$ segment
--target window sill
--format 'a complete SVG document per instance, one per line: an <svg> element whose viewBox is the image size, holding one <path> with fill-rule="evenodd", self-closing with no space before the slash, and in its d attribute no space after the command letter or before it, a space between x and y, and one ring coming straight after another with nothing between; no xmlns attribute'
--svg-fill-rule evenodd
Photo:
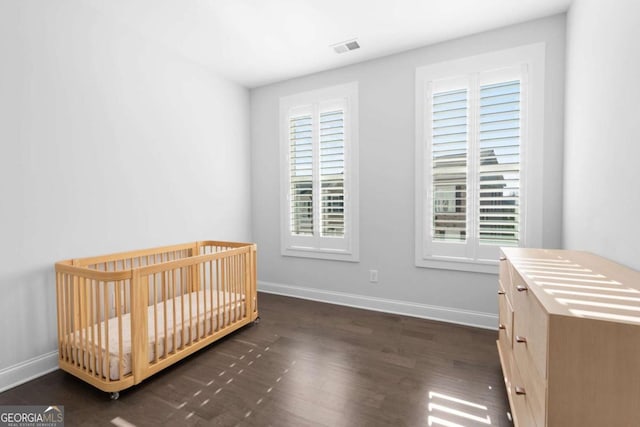
<svg viewBox="0 0 640 427"><path fill-rule="evenodd" d="M456 259L434 258L417 258L415 263L416 267L423 268L441 269L458 271L484 273L485 274L498 274L499 264L498 260L492 261L477 261Z"/></svg>
<svg viewBox="0 0 640 427"><path fill-rule="evenodd" d="M326 260L350 262L359 262L359 258L358 254L350 252L330 250L303 248L284 248L281 252L282 256L293 257L308 258Z"/></svg>

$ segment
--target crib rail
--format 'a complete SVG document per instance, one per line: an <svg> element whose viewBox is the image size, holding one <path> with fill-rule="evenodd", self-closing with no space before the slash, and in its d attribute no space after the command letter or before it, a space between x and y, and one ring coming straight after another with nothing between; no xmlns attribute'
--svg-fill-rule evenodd
<svg viewBox="0 0 640 427"><path fill-rule="evenodd" d="M124 367L123 330L131 329L128 313L130 309L130 278L93 278L82 275L76 275L62 268L56 273L57 292L59 347L60 361L68 364L73 369L81 374L84 379L92 383L105 381L109 387L106 391L112 391L110 385L112 379L108 372L112 369L108 349L113 346L117 352L116 366L112 368L119 373L118 378L132 385L134 381L124 376ZM116 330L107 327L109 319L115 319Z"/></svg>
<svg viewBox="0 0 640 427"><path fill-rule="evenodd" d="M256 248L254 244L210 241L200 241L194 243L95 257L63 261L56 264L59 360L60 367L105 391L119 391L139 382L169 365L257 318L256 259Z"/></svg>

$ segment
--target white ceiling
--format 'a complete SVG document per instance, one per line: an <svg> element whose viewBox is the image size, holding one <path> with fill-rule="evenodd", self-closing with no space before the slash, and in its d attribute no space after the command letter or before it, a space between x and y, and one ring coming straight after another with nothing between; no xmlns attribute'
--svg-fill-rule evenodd
<svg viewBox="0 0 640 427"><path fill-rule="evenodd" d="M248 87L254 87L294 77L358 62L483 31L567 11L571 0L86 0L98 11L138 32L145 37L160 43L192 60L211 68L226 77ZM337 55L328 45L358 37L361 49Z"/></svg>

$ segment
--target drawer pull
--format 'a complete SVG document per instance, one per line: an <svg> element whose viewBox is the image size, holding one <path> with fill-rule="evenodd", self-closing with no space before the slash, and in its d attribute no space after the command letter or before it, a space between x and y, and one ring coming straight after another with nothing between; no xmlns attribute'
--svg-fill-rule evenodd
<svg viewBox="0 0 640 427"><path fill-rule="evenodd" d="M516 341L516 342L521 343L527 343L527 341L526 337L518 336L515 337Z"/></svg>
<svg viewBox="0 0 640 427"><path fill-rule="evenodd" d="M498 293L498 295L505 295L505 291L503 290L499 290Z"/></svg>
<svg viewBox="0 0 640 427"><path fill-rule="evenodd" d="M526 395L526 392L524 388L523 387L515 386L515 394L518 395Z"/></svg>
<svg viewBox="0 0 640 427"><path fill-rule="evenodd" d="M499 324L498 329L502 330L506 330L506 326L503 324Z"/></svg>
<svg viewBox="0 0 640 427"><path fill-rule="evenodd" d="M506 257L504 256L502 256L498 259L501 261L505 261L506 259Z"/></svg>
<svg viewBox="0 0 640 427"><path fill-rule="evenodd" d="M527 287L523 285L518 285L516 288L517 291L520 292L528 291L528 287Z"/></svg>

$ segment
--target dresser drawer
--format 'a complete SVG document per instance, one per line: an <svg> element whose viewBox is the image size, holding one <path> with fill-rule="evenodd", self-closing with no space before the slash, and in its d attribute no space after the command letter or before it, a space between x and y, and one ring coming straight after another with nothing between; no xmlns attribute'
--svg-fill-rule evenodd
<svg viewBox="0 0 640 427"><path fill-rule="evenodd" d="M498 296L499 314L499 342L500 340L506 349L512 347L513 331L513 310L506 294L500 292Z"/></svg>
<svg viewBox="0 0 640 427"><path fill-rule="evenodd" d="M509 261L505 257L501 257L499 263L499 282L502 288L506 292L508 300L512 301L513 296L511 274L510 269L511 269Z"/></svg>
<svg viewBox="0 0 640 427"><path fill-rule="evenodd" d="M534 295L528 289L526 284L517 271L513 271L512 277L515 291L513 301L513 342L514 350L518 348L526 353L522 357L535 367L540 377L547 379L547 357L548 335L548 314L544 310Z"/></svg>
<svg viewBox="0 0 640 427"><path fill-rule="evenodd" d="M513 363L512 360L512 352L510 348L504 348L504 344L502 344L498 339L497 346L500 360L506 389L509 390L511 389L511 379L512 381L511 367Z"/></svg>
<svg viewBox="0 0 640 427"><path fill-rule="evenodd" d="M518 384L513 384L525 389L529 408L537 425L545 425L546 413L546 380L541 376L533 365L530 355L523 343L514 343L513 354L513 365L518 367L520 376Z"/></svg>
<svg viewBox="0 0 640 427"><path fill-rule="evenodd" d="M510 384L507 388L507 393L509 394L514 422L515 427L541 427L545 424L538 425L533 415L531 408L531 397L529 391L524 387L522 378L516 362L512 361L513 365L511 367L511 379Z"/></svg>

